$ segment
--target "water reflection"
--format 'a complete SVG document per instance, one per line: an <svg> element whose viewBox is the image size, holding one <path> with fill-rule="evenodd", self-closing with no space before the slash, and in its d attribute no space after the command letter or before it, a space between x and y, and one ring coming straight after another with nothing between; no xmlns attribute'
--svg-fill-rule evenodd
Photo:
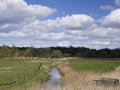
<svg viewBox="0 0 120 90"><path fill-rule="evenodd" d="M44 83L44 87L46 88L51 87L61 87L62 85L62 77L57 69L58 68L52 68L50 72L50 76L49 80Z"/></svg>

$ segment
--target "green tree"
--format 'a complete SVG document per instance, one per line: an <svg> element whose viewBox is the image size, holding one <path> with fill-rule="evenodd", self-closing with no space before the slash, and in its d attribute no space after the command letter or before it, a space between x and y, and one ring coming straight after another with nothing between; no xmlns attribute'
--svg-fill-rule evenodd
<svg viewBox="0 0 120 90"><path fill-rule="evenodd" d="M93 50L85 50L87 51L83 52L82 56L86 58L90 58L95 57L95 51Z"/></svg>
<svg viewBox="0 0 120 90"><path fill-rule="evenodd" d="M33 57L33 56L31 48L27 48L24 52L24 56L27 57Z"/></svg>
<svg viewBox="0 0 120 90"><path fill-rule="evenodd" d="M41 48L40 50L39 48L39 52L40 56L39 54L40 57L45 57L46 58L50 57L50 48Z"/></svg>
<svg viewBox="0 0 120 90"><path fill-rule="evenodd" d="M53 50L52 55L52 57L57 58L62 58L63 56L62 52L59 50Z"/></svg>
<svg viewBox="0 0 120 90"><path fill-rule="evenodd" d="M76 55L74 56L78 57L82 57L82 54L80 53L76 53Z"/></svg>
<svg viewBox="0 0 120 90"><path fill-rule="evenodd" d="M10 54L10 48L8 46L4 45L3 45L1 49L1 57L5 58L6 57L10 57L11 52Z"/></svg>
<svg viewBox="0 0 120 90"><path fill-rule="evenodd" d="M11 50L11 56L17 58L18 57L20 52L18 48L14 45L13 46Z"/></svg>

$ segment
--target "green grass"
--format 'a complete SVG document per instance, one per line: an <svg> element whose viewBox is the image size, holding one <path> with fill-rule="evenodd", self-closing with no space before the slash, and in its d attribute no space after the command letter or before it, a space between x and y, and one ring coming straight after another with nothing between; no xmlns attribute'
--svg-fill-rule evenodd
<svg viewBox="0 0 120 90"><path fill-rule="evenodd" d="M6 69L2 70L6 72L0 72L0 83L4 83L9 82L10 79L14 80L18 79L19 76L29 72L31 72L36 68L38 68L36 67L40 64L38 63L34 63L26 61L18 60L0 60L0 64L1 68L7 68L5 67L11 68L10 69ZM12 68L9 67L14 67Z"/></svg>
<svg viewBox="0 0 120 90"><path fill-rule="evenodd" d="M70 64L69 65L73 68L77 70L86 71L100 72L106 72L110 71L115 70L116 67L120 66L120 61L113 61L115 60L112 61L108 60L110 61L106 60L74 60L70 61Z"/></svg>
<svg viewBox="0 0 120 90"><path fill-rule="evenodd" d="M20 60L12 59L0 59L0 68L4 67L8 67L17 65L23 63L24 60Z"/></svg>
<svg viewBox="0 0 120 90"><path fill-rule="evenodd" d="M23 86L29 83L33 83L37 81L39 81L41 83L46 80L48 76L48 72L49 70L53 65L54 64L48 61L42 62L42 65L40 71L36 73L33 74L34 73L32 72L36 70L35 69L39 66L40 62L32 62L29 60L17 60L13 59L15 60L11 59L0 59L0 69L2 68L4 71L4 68L9 67L9 68L12 67L14 68L8 69L9 72L1 72L1 69L0 72L0 83L8 83L10 79L17 81L19 80L19 75L21 78L21 82L16 84L18 85L16 86L21 86L21 85ZM25 73L27 77L28 72L33 75L32 76L28 78L24 79L24 75ZM4 88L5 87L0 87L0 90L4 90ZM5 71L7 71L6 69ZM5 89L6 90L6 87Z"/></svg>

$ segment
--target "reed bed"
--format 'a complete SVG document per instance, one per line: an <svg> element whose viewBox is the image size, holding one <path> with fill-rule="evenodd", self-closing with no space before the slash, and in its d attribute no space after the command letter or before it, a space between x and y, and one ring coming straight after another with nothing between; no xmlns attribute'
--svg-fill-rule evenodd
<svg viewBox="0 0 120 90"><path fill-rule="evenodd" d="M68 62L64 63L63 63L57 66L57 67L62 75L63 75L63 85L60 87L49 87L45 88L39 83L34 84L36 85L29 86L25 88L25 87L18 90L120 90L120 85L116 86L112 85L106 85L100 84L102 85L96 85L96 83L92 80L95 80L101 78L115 78L120 80L120 67L117 67L114 71L108 72L97 72L81 71L77 71L70 67L69 68Z"/></svg>

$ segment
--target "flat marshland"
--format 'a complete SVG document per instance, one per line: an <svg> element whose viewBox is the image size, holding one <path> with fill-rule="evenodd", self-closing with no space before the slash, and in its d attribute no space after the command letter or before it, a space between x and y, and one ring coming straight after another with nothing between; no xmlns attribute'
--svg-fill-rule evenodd
<svg viewBox="0 0 120 90"><path fill-rule="evenodd" d="M84 71L88 71L101 72L106 72L113 71L117 68L116 67L120 66L120 61L112 60L71 60L69 64L69 66L76 70Z"/></svg>
<svg viewBox="0 0 120 90"><path fill-rule="evenodd" d="M6 84L11 82L12 81L16 81L16 85L13 85L12 88L12 90L15 86L15 90L21 87L23 88L24 87L28 86L28 87L37 82L41 83L40 84L42 83L48 78L49 74L49 69L55 65L52 61L52 63L48 61L43 61L37 60L39 61L25 60L9 59L0 59L0 84ZM5 85L7 86L0 86L0 90L5 90L9 89L9 86L11 89L10 85ZM40 70L38 70L38 69L40 65L41 64Z"/></svg>
<svg viewBox="0 0 120 90"><path fill-rule="evenodd" d="M111 84L106 86L107 85L99 85L97 86L95 82L92 80L96 80L102 78L112 78L119 79L120 81L120 61L110 60L112 61L108 60L72 60L70 61L58 66L58 67L60 71L63 75L63 83L67 89L72 90L120 90L120 85L116 86L112 85Z"/></svg>
<svg viewBox="0 0 120 90"><path fill-rule="evenodd" d="M61 59L60 61L60 58L57 62L57 60L50 61L52 60L26 60L8 59L0 59L0 83L5 83L10 81L10 79L18 81L17 82L17 84L12 86L11 88L2 86L1 88L0 86L0 90L40 90L120 90L120 85L116 86L109 84L111 85L99 85L97 86L95 82L92 80L96 80L102 78L112 78L119 79L120 81L120 62L119 60L115 61L117 60L83 60L75 59L65 60L65 61ZM58 64L57 67L62 76L62 87L54 87L46 89L42 87L42 83L47 79L49 75L49 71L51 67L56 66L56 64ZM36 72L38 73L33 72L37 69L40 64L41 62L41 66L40 71ZM28 75L26 76L24 78L24 75ZM19 78L21 79L19 83ZM29 71L29 75L28 73Z"/></svg>

